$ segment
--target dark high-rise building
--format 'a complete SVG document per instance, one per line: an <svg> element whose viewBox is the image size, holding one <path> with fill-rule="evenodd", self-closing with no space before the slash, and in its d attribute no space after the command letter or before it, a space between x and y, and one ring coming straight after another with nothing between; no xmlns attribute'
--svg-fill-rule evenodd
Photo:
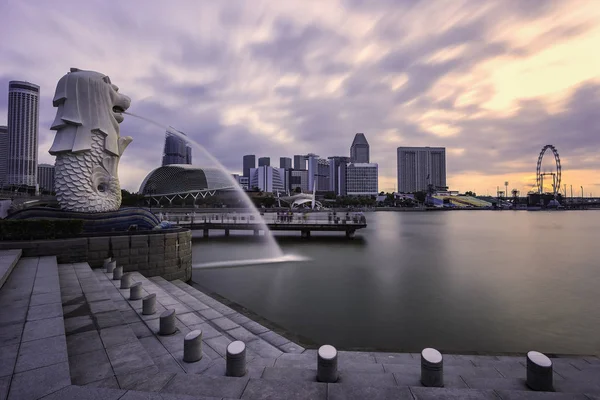
<svg viewBox="0 0 600 400"><path fill-rule="evenodd" d="M316 186L317 191L330 191L330 163L327 159L323 159L319 158L317 161L317 178L316 176L317 184L317 188Z"/></svg>
<svg viewBox="0 0 600 400"><path fill-rule="evenodd" d="M446 188L446 171L445 148L441 147L397 147L397 168L398 192L405 193L412 193L418 191L426 191L429 184L433 185L434 189Z"/></svg>
<svg viewBox="0 0 600 400"><path fill-rule="evenodd" d="M350 148L350 158L352 163L370 163L369 150L369 145L364 134L362 133L357 133L354 138L354 139Z"/></svg>
<svg viewBox="0 0 600 400"><path fill-rule="evenodd" d="M165 137L165 141L163 155L162 166L177 164L192 164L192 149L186 141L167 129Z"/></svg>
<svg viewBox="0 0 600 400"><path fill-rule="evenodd" d="M304 155L294 155L294 157L293 168L296 170L306 170L306 156Z"/></svg>
<svg viewBox="0 0 600 400"><path fill-rule="evenodd" d="M256 156L254 155L244 155L243 158L243 176L248 178L250 177L250 173L252 168L256 168Z"/></svg>
<svg viewBox="0 0 600 400"><path fill-rule="evenodd" d="M291 169L292 167L292 159L288 157L280 157L280 168Z"/></svg>
<svg viewBox="0 0 600 400"><path fill-rule="evenodd" d="M54 192L54 187L55 169L54 165L46 164L38 164L38 181L40 190L46 190L44 191Z"/></svg>
<svg viewBox="0 0 600 400"><path fill-rule="evenodd" d="M8 119L8 141L7 176L6 180L8 185L18 185L35 186L37 181L38 132L39 124L39 86L28 82L18 81L9 81Z"/></svg>
<svg viewBox="0 0 600 400"><path fill-rule="evenodd" d="M270 166L270 158L268 157L260 157L258 160L258 166Z"/></svg>
<svg viewBox="0 0 600 400"><path fill-rule="evenodd" d="M7 177L8 153L8 148L9 144L8 135L8 130L7 126L0 126L0 187L5 186Z"/></svg>
<svg viewBox="0 0 600 400"><path fill-rule="evenodd" d="M338 156L334 156L332 157L328 157L330 164L330 186L329 190L334 192L338 196L342 196L346 195L346 184L345 180L346 174L345 175L347 165L350 161L350 157Z"/></svg>

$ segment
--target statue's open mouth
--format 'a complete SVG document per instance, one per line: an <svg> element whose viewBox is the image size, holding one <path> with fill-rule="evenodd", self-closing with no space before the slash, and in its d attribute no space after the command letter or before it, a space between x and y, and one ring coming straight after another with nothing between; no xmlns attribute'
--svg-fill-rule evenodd
<svg viewBox="0 0 600 400"><path fill-rule="evenodd" d="M125 109L120 106L117 105L112 107L114 108L112 109L114 117L117 121L119 123L123 122L124 118L122 114L125 110Z"/></svg>

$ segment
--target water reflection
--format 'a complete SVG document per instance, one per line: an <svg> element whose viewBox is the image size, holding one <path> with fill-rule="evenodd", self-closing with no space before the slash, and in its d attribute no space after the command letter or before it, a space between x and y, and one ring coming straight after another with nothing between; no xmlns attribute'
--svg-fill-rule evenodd
<svg viewBox="0 0 600 400"><path fill-rule="evenodd" d="M468 352L524 352L534 348L544 352L570 354L594 354L600 352L600 340L596 333L600 327L600 315L597 311L600 295L597 289L600 248L595 245L593 233L600 222L600 213L589 211L555 213L501 212L373 213L368 215L369 227L360 231L361 240L348 241L334 234L314 235L309 241L296 238L276 237L285 252L311 257L312 261L304 263L280 263L273 267L256 265L237 269L194 271L194 280L290 330L321 343L327 342L345 348L382 349L416 351L426 346L435 346L445 351ZM223 250L241 259L254 257L253 237L233 237L194 242L194 261L216 259Z"/></svg>

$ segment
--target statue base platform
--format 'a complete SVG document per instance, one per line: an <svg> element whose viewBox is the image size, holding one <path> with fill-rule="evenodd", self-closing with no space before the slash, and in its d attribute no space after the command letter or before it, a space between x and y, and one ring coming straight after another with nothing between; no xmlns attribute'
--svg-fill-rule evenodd
<svg viewBox="0 0 600 400"><path fill-rule="evenodd" d="M134 207L125 207L115 211L99 213L86 213L66 211L55 208L45 207L33 207L18 211L8 216L8 219L46 220L78 219L84 221L84 225L83 229L84 233L112 232L138 230L151 230L160 224L160 220L148 208Z"/></svg>

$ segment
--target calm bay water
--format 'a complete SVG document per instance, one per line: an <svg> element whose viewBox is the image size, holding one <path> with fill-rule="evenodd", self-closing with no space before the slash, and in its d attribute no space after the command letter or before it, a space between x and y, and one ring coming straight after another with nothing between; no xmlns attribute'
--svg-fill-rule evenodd
<svg viewBox="0 0 600 400"><path fill-rule="evenodd" d="M193 281L249 309L280 326L320 344L327 343L343 348L418 351L429 345L450 352L475 352L498 353L525 352L532 349L557 354L600 354L600 243L597 238L600 231L600 211L538 212L514 211L456 211L452 212L379 212L367 214L368 228L359 231L355 240L346 240L342 234L314 234L310 240L300 240L299 233L276 237L285 253L310 257L312 261L232 268L193 271ZM194 240L193 263L240 259L263 258L264 246L260 240L248 235Z"/></svg>

